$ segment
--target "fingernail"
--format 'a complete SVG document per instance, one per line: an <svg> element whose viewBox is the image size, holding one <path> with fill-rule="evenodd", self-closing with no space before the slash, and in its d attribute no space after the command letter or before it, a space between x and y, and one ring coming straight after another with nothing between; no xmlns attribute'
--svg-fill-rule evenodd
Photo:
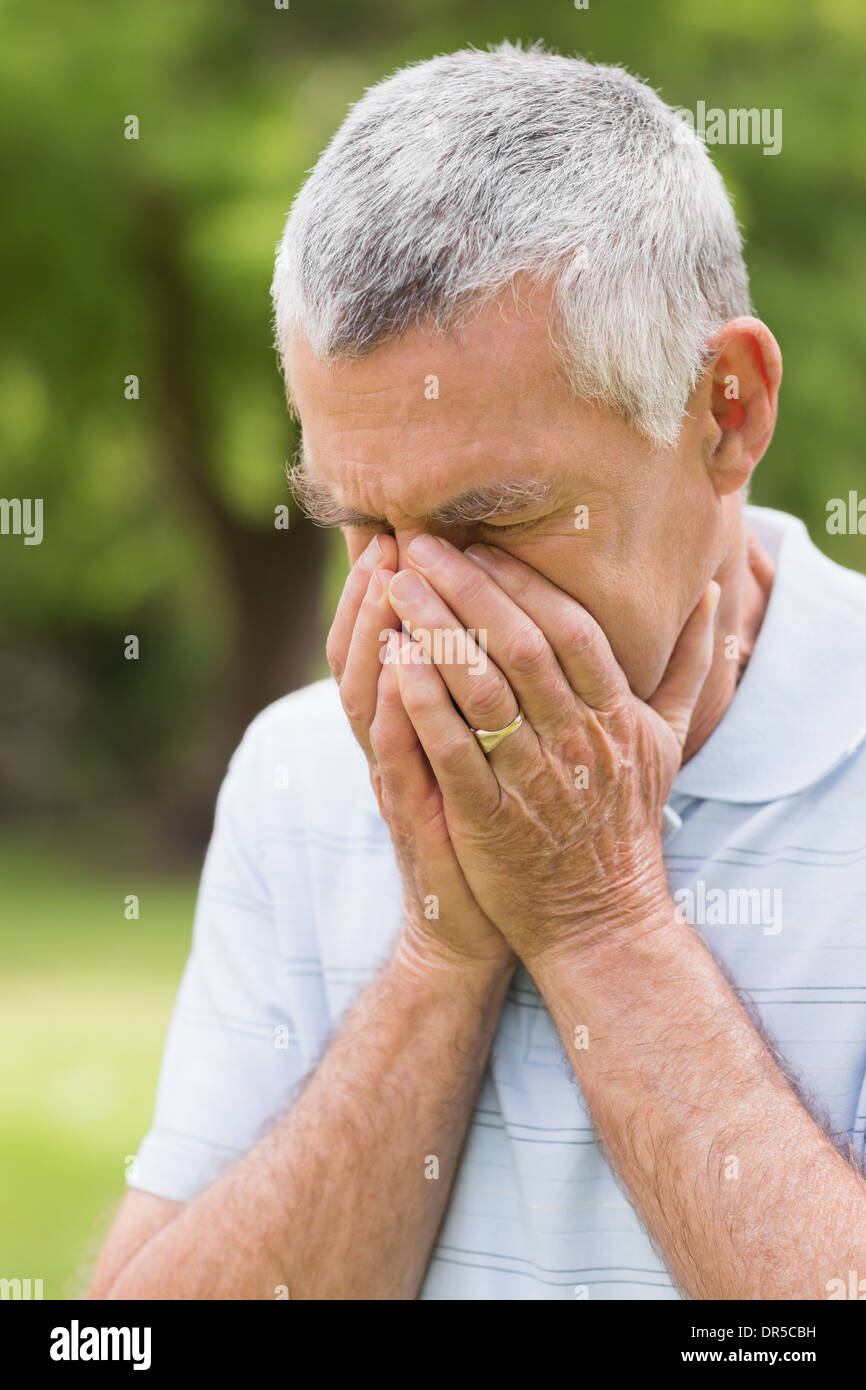
<svg viewBox="0 0 866 1390"><path fill-rule="evenodd" d="M438 538L424 533L414 538L408 546L408 557L422 568L432 568L440 562L443 556L445 548L444 543Z"/></svg>
<svg viewBox="0 0 866 1390"><path fill-rule="evenodd" d="M392 597L407 602L420 599L423 595L425 586L419 576L408 570L404 570L398 573L390 582L389 591Z"/></svg>
<svg viewBox="0 0 866 1390"><path fill-rule="evenodd" d="M719 584L715 580L711 580L709 586L710 589L713 596L712 601L712 611L714 614L719 604L721 593L721 589Z"/></svg>
<svg viewBox="0 0 866 1390"><path fill-rule="evenodd" d="M495 568L496 560L495 554L489 547L482 545L474 545L464 552L466 556L472 560L484 570L490 572Z"/></svg>
<svg viewBox="0 0 866 1390"><path fill-rule="evenodd" d="M373 537L357 562L362 569L370 571L374 571L382 556L382 551L377 537Z"/></svg>
<svg viewBox="0 0 866 1390"><path fill-rule="evenodd" d="M391 572L377 569L372 573L368 587L368 593L372 598L379 599L387 589L389 581L391 577Z"/></svg>

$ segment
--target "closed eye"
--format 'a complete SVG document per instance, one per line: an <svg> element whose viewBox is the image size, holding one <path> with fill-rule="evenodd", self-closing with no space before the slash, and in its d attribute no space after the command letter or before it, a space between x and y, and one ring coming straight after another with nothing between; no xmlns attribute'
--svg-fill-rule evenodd
<svg viewBox="0 0 866 1390"><path fill-rule="evenodd" d="M502 524L498 525L490 522L479 521L474 524L475 528L493 535L515 534L527 530L537 523L538 519L534 518L530 520L509 524Z"/></svg>

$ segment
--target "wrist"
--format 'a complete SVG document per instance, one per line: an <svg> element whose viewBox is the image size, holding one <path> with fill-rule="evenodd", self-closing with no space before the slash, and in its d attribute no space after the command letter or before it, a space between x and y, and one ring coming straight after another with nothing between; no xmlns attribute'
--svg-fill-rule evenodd
<svg viewBox="0 0 866 1390"><path fill-rule="evenodd" d="M676 950L676 942L691 931L677 919L675 904L665 888L620 898L614 911L608 907L551 941L535 955L522 957L543 996L556 989L557 981L566 976L576 984L585 980L593 989L616 987L650 955L655 959L669 949Z"/></svg>
<svg viewBox="0 0 866 1390"><path fill-rule="evenodd" d="M484 952L469 952L438 937L408 915L404 920L394 944L392 959L397 968L416 981L421 980L428 984L432 976L447 981L465 981L481 988L494 987L503 981L507 985L516 964L516 955L503 939L501 947L492 946Z"/></svg>

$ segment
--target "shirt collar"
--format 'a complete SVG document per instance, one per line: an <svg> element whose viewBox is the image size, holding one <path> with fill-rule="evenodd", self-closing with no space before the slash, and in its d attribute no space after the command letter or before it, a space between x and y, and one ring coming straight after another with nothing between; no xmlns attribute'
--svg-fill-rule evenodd
<svg viewBox="0 0 866 1390"><path fill-rule="evenodd" d="M751 657L729 708L710 737L680 771L671 791L675 795L740 803L767 802L798 793L813 784L842 762L866 736L866 578L831 561L812 544L803 522L776 510L747 506L746 520L777 566L764 619Z"/></svg>

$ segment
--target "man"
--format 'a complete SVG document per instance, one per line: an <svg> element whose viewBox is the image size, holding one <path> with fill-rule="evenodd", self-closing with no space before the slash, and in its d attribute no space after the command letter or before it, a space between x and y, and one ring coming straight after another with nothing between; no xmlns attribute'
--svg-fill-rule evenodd
<svg viewBox="0 0 866 1390"><path fill-rule="evenodd" d="M461 52L403 70L365 95L321 158L288 219L274 281L278 335L291 399L304 427L297 493L316 520L343 527L352 566L327 644L334 678L281 700L256 719L230 765L205 868L192 948L167 1046L154 1121L93 1283L96 1298L524 1299L827 1298L866 1264L866 1192L860 1173L866 1117L866 581L824 559L792 517L745 506L745 489L773 434L782 362L773 334L751 312L737 226L723 186L700 142L655 94L623 71L506 45L490 53Z"/></svg>

